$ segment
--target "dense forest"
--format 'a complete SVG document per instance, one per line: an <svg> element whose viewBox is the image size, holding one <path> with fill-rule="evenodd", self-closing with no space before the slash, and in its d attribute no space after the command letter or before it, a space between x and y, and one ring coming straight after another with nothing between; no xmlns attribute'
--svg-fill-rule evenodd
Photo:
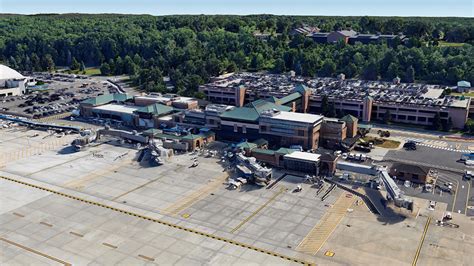
<svg viewBox="0 0 474 266"><path fill-rule="evenodd" d="M459 80L467 80L474 84L474 19L468 18L337 17L276 16L268 15L238 16L161 16L104 14L104 15L53 14L28 16L16 15L0 15L0 60L16 69L30 71L52 71L57 66L65 66L73 68L100 67L101 72L107 75L128 74L137 85L148 91L165 91L163 76L169 76L177 92L186 95L195 95L198 85L208 81L210 77L223 73L241 70L254 71L266 70L278 73L294 70L297 74L307 76L334 76L342 72L349 78L355 77L370 80L390 80L399 75L404 82L415 81L453 85ZM410 37L408 42L391 47L384 44L318 44L303 36L290 34L290 30L303 25L316 26L325 31L351 28L362 33L380 33L393 34L402 33ZM270 37L264 40L254 37L255 32L269 33Z"/></svg>

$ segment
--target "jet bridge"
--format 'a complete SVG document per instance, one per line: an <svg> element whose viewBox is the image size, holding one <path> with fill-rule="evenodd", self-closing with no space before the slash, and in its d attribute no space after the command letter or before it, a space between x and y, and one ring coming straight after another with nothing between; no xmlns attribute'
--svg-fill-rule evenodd
<svg viewBox="0 0 474 266"><path fill-rule="evenodd" d="M254 157L245 157L242 153L238 153L236 157L238 166L242 166L237 168L244 176L248 177L250 181L260 186L264 186L268 184L271 179L272 175L272 170L268 168L262 166L258 163Z"/></svg>
<svg viewBox="0 0 474 266"><path fill-rule="evenodd" d="M380 170L378 175L379 177L382 181L388 193L387 198L393 200L395 204L395 206L405 208L409 210L413 210L413 200L405 195L404 195L403 191L399 188L395 182L390 176L386 170L382 170L381 172Z"/></svg>

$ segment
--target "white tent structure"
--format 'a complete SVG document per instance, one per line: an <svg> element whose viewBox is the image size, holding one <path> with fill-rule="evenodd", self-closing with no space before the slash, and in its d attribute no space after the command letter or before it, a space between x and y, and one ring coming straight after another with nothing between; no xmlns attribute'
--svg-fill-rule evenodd
<svg viewBox="0 0 474 266"><path fill-rule="evenodd" d="M28 78L16 71L7 66L0 64L0 97L11 96L15 96L24 94L26 90Z"/></svg>

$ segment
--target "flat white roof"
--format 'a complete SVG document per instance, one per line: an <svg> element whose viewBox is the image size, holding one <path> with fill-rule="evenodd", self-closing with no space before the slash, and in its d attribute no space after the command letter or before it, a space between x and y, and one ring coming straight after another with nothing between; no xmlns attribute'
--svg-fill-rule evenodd
<svg viewBox="0 0 474 266"><path fill-rule="evenodd" d="M159 117L159 120L164 121L170 121L174 118L170 115L168 116Z"/></svg>
<svg viewBox="0 0 474 266"><path fill-rule="evenodd" d="M288 121L302 122L307 123L314 123L323 119L323 116L312 114L302 113L290 112L282 111L277 114L276 114L271 117L272 119L276 119Z"/></svg>
<svg viewBox="0 0 474 266"><path fill-rule="evenodd" d="M171 101L171 99L166 97L155 95L145 95L143 96L135 96L136 99L146 99L153 100L161 102L166 102Z"/></svg>
<svg viewBox="0 0 474 266"><path fill-rule="evenodd" d="M139 109L141 107L135 106L124 105L116 104L107 104L105 105L99 106L93 108L97 110L102 110L106 111L122 113L133 114L133 112Z"/></svg>
<svg viewBox="0 0 474 266"><path fill-rule="evenodd" d="M297 159L315 162L318 162L321 155L319 154L310 153L308 152L295 151L291 153L284 155L284 158L288 158Z"/></svg>

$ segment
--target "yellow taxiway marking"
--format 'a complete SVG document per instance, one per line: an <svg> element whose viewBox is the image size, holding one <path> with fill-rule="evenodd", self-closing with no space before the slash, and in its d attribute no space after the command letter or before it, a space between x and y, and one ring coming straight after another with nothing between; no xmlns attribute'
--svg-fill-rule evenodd
<svg viewBox="0 0 474 266"><path fill-rule="evenodd" d="M155 259L141 254L139 254L138 257L142 258L149 261L155 261Z"/></svg>
<svg viewBox="0 0 474 266"><path fill-rule="evenodd" d="M415 256L412 263L412 266L416 266L417 264L418 259L421 252L422 247L428 230L431 220L432 219L430 215L427 220L422 234L421 237L420 242L416 251Z"/></svg>
<svg viewBox="0 0 474 266"><path fill-rule="evenodd" d="M303 252L314 255L318 252L342 220L346 213L348 208L353 205L357 197L352 194L346 192L340 195L340 196L334 204L331 209L328 210L321 219L301 242L295 250Z"/></svg>
<svg viewBox="0 0 474 266"><path fill-rule="evenodd" d="M336 254L334 252L330 251L326 251L324 255L330 257L332 257Z"/></svg>
<svg viewBox="0 0 474 266"><path fill-rule="evenodd" d="M131 164L132 162L133 161L126 158L123 158L125 159L118 164L113 164L106 168L100 169L89 173L84 176L78 178L64 184L65 187L70 188L80 189L84 187L84 184L93 180L97 178L102 177L110 173L119 169L125 165L127 164ZM131 157L130 155L129 158Z"/></svg>
<svg viewBox="0 0 474 266"><path fill-rule="evenodd" d="M233 233L239 229L251 219L255 216L261 211L269 204L275 200L278 196L288 190L284 187L281 187L279 191L276 193L267 201L250 215L246 218L234 228L231 231L231 233Z"/></svg>
<svg viewBox="0 0 474 266"><path fill-rule="evenodd" d="M36 254L54 261L64 265L71 266L72 264L59 259L46 254L36 250L30 248L20 244L4 238L0 236L0 240L25 250L30 252Z"/></svg>
<svg viewBox="0 0 474 266"><path fill-rule="evenodd" d="M114 201L128 194L138 190L154 182L155 182L163 177L164 176L159 176L161 177L156 178L145 183L132 189L117 196L112 199Z"/></svg>
<svg viewBox="0 0 474 266"><path fill-rule="evenodd" d="M471 183L470 179L468 183L467 181L467 196L466 200L465 213L467 216L467 212L469 201L470 191L471 187Z"/></svg>
<svg viewBox="0 0 474 266"><path fill-rule="evenodd" d="M306 265L313 265L313 264L300 259L291 257L268 250L257 247L241 242L201 231L195 229L189 228L169 222L162 220L143 215L123 209L118 208L94 201L75 196L41 186L18 180L10 177L0 176L1 179L7 180L16 183L35 188L64 197L78 201L87 204L93 205L104 208L127 215L157 223L166 226L191 233L206 237L233 245L248 249L296 263Z"/></svg>
<svg viewBox="0 0 474 266"><path fill-rule="evenodd" d="M459 183L460 182L456 181L456 189L454 193L453 200L452 210L450 211L454 212L454 210L456 202L457 194L459 187Z"/></svg>
<svg viewBox="0 0 474 266"><path fill-rule="evenodd" d="M227 173L220 176L208 183L204 185L199 189L184 197L172 204L161 212L168 215L176 216L175 215L188 208L198 201L206 197L213 191L220 187L224 181L229 177Z"/></svg>

